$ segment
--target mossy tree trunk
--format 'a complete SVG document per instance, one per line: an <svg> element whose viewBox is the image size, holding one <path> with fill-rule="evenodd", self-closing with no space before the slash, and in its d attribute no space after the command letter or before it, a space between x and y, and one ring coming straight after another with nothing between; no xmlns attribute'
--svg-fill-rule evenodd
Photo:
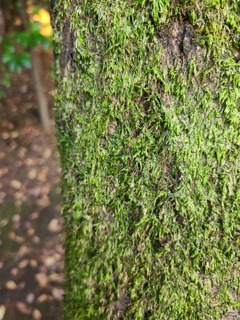
<svg viewBox="0 0 240 320"><path fill-rule="evenodd" d="M60 0L51 5L54 32L57 80L56 107L56 122L62 163L64 203L63 208L66 230L66 285L65 312L66 319L160 319L168 320L190 319L234 319L234 313L239 307L239 268L240 246L239 210L240 190L239 180L240 120L239 106L240 92L240 23L239 19L240 7L238 1L196 1L139 0L127 1L92 0L88 1Z"/></svg>

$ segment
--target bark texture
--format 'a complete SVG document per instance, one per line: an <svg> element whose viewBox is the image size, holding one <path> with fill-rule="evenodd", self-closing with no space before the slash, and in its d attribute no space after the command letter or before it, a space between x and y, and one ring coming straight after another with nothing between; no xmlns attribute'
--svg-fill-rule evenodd
<svg viewBox="0 0 240 320"><path fill-rule="evenodd" d="M239 306L239 258L240 254L239 203L240 197L239 180L240 114L239 110L240 84L239 42L240 37L238 1L194 1L140 0L126 1L92 0L88 1L61 0L50 3L54 30L57 79L56 108L56 120L63 172L64 213L66 228L66 282L65 319L162 319L166 320L193 319L223 319L231 314L236 317Z"/></svg>

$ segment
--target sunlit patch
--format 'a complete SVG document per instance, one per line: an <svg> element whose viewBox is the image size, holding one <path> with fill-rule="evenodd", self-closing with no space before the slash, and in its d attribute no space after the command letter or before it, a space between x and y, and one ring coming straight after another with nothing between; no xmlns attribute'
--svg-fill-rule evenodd
<svg viewBox="0 0 240 320"><path fill-rule="evenodd" d="M39 9L38 13L31 15L31 21L38 21L41 23L41 27L40 31L42 35L47 37L51 35L52 34L52 30L50 20L50 16L48 12L44 9Z"/></svg>

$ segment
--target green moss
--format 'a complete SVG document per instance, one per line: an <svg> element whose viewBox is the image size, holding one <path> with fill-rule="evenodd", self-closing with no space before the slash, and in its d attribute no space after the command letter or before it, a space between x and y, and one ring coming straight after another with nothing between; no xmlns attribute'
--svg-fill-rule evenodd
<svg viewBox="0 0 240 320"><path fill-rule="evenodd" d="M239 61L239 9L237 1L187 1L171 3L167 1L84 1L80 4L61 0L56 4L55 31L55 52L57 56L58 86L56 98L58 138L62 161L64 189L64 214L66 226L66 288L65 311L66 319L170 319L219 319L230 309L239 308L239 172L240 119L239 106L240 90Z"/></svg>

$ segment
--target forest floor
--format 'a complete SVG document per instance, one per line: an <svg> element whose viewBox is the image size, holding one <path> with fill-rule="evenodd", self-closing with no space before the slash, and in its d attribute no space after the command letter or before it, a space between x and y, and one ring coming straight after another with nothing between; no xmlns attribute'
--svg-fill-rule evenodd
<svg viewBox="0 0 240 320"><path fill-rule="evenodd" d="M0 102L0 320L28 320L33 319L56 320L60 318L61 310L61 302L63 298L64 262L63 239L63 223L60 214L61 193L60 184L60 172L59 157L57 149L52 120L52 133L44 133L39 120L31 72L27 70L14 77L12 86L6 91L6 95ZM53 113L53 98L51 93L55 87L51 76L52 60L51 54L42 52L41 57L43 73L42 77L51 114Z"/></svg>

